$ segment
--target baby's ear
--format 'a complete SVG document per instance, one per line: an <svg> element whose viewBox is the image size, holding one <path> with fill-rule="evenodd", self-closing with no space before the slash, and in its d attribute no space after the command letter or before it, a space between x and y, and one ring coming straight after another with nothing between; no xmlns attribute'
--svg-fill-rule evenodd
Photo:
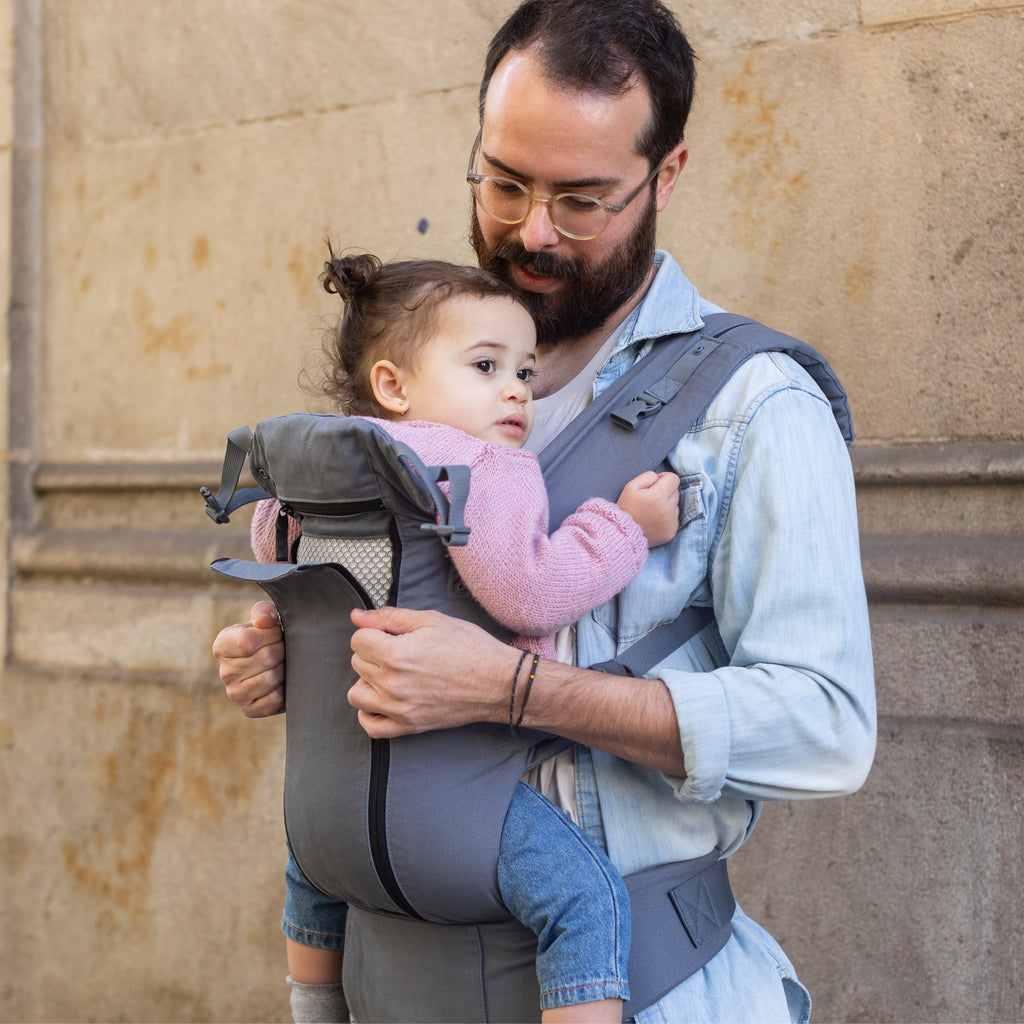
<svg viewBox="0 0 1024 1024"><path fill-rule="evenodd" d="M408 402L398 367L389 360L380 360L373 365L370 371L370 384L377 402L383 409L401 416L408 410Z"/></svg>

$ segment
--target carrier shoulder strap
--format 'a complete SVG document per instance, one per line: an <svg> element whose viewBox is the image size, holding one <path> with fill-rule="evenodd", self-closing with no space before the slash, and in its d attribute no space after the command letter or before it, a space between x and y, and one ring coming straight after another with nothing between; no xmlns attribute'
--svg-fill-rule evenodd
<svg viewBox="0 0 1024 1024"><path fill-rule="evenodd" d="M551 529L556 528L582 501L597 494L613 501L637 471L641 451L644 466L661 464L687 431L696 425L715 396L739 366L758 352L785 352L807 370L827 398L847 445L853 441L852 424L845 392L825 358L808 344L743 316L725 313L707 315L704 329L659 340L649 354L605 390L538 455L549 491ZM712 621L711 608L690 606L674 621L656 628L613 660L593 667L621 674L642 676Z"/></svg>

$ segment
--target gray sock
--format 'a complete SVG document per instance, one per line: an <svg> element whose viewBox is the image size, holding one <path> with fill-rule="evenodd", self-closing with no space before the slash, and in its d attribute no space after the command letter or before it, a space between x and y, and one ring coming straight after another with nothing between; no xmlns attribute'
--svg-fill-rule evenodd
<svg viewBox="0 0 1024 1024"><path fill-rule="evenodd" d="M342 983L314 984L297 983L290 976L286 979L291 987L290 1004L295 1024L349 1024L351 1018L345 997Z"/></svg>

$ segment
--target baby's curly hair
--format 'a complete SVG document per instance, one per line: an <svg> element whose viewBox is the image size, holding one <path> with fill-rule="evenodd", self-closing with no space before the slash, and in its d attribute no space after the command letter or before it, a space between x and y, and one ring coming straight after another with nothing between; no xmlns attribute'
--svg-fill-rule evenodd
<svg viewBox="0 0 1024 1024"><path fill-rule="evenodd" d="M325 338L326 367L319 389L342 412L349 415L388 416L373 396L369 370L379 359L389 359L398 366L412 366L420 349L433 338L438 328L440 308L447 300L461 296L509 298L521 304L523 299L507 284L483 269L435 260L409 260L385 264L371 253L337 255L328 243L329 257L318 280L327 292L338 295L345 304L344 312Z"/></svg>

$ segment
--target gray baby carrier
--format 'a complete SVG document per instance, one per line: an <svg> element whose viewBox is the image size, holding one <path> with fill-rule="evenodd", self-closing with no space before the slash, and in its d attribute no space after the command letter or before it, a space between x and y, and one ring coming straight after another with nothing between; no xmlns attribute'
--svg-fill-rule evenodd
<svg viewBox="0 0 1024 1024"><path fill-rule="evenodd" d="M358 1020L529 1020L540 1013L533 966L536 938L510 917L498 893L496 863L502 824L513 789L523 772L568 746L567 741L534 731L484 723L386 741L369 739L345 696L356 677L350 665L351 609L392 605L443 612L475 623L504 640L511 635L474 600L454 569L446 546L466 543L463 507L471 483L467 466L426 466L412 450L364 419L295 413L235 431L229 437L220 492L203 491L210 517L224 523L238 506L269 495L279 499L278 565L220 558L211 566L222 575L258 582L278 608L287 640L286 830L294 858L313 886L350 906L345 975L361 978L348 1000ZM639 469L657 466L694 423L734 369L757 351L784 351L807 369L827 396L848 444L853 438L844 392L824 359L805 344L741 317L719 314L708 317L705 331L667 338L588 407L539 457L550 496L550 530L590 496L614 498ZM724 861L713 851L701 860L662 866L627 877L633 920L626 1017L652 1003L709 960L728 941L733 904ZM710 608L693 607L597 669L642 676L714 619ZM302 534L294 552L287 549L287 514L301 520ZM246 457L259 489L236 489ZM372 954L378 943L388 949L387 961Z"/></svg>

